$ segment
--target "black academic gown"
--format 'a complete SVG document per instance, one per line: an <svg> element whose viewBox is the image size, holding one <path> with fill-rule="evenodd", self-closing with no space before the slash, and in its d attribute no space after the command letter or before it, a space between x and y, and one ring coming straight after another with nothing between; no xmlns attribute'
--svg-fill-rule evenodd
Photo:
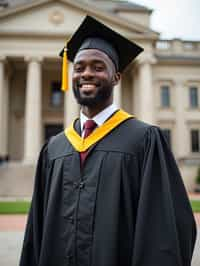
<svg viewBox="0 0 200 266"><path fill-rule="evenodd" d="M20 266L149 266L190 266L196 235L196 228L192 212L181 177L172 154L163 135L157 127L151 126L132 118L125 121L92 147L83 169L80 168L80 161L79 154L74 148L63 133L56 136L47 144L43 148L40 154L37 169L33 197L27 225L21 259Z"/></svg>

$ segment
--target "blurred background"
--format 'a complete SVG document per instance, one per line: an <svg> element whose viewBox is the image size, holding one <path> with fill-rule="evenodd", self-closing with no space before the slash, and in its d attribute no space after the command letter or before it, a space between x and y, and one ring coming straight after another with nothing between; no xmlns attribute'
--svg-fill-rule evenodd
<svg viewBox="0 0 200 266"><path fill-rule="evenodd" d="M200 37L200 28L196 26L199 24L199 18L200 2L197 0L175 0L177 1L170 0L166 1L160 0L131 0L131 2L148 7L154 11L151 16L151 20L150 24L151 28L159 32L160 32L160 38L167 39L180 38L184 40L188 40L199 41Z"/></svg>

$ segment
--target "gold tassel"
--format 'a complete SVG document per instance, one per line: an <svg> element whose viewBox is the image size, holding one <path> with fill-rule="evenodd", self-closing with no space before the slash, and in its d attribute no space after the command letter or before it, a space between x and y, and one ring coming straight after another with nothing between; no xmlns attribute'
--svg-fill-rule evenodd
<svg viewBox="0 0 200 266"><path fill-rule="evenodd" d="M63 57L62 68L62 83L61 90L63 91L67 91L69 87L68 84L68 64L67 51L67 47L64 47Z"/></svg>

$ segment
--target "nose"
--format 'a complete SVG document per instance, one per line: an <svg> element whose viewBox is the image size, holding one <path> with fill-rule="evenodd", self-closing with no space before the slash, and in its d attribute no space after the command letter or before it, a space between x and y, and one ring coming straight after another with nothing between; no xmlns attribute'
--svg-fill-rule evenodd
<svg viewBox="0 0 200 266"><path fill-rule="evenodd" d="M82 77L83 78L88 80L89 79L93 78L94 76L94 74L92 70L88 65L86 68L85 66L85 68L81 75Z"/></svg>

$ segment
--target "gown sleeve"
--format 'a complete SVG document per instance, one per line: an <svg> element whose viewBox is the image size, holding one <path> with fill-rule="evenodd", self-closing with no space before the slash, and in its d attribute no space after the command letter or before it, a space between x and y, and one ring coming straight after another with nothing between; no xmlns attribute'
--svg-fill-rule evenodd
<svg viewBox="0 0 200 266"><path fill-rule="evenodd" d="M196 227L192 211L186 192L185 188L174 158L165 138L159 128L155 127L151 127L147 132L141 145L140 149L141 179L140 193L137 213L132 260L132 266L190 266L196 237Z"/></svg>
<svg viewBox="0 0 200 266"><path fill-rule="evenodd" d="M39 261L40 252L42 236L43 229L44 215L45 184L45 180L47 173L48 164L47 157L47 144L45 144L42 149L40 153L37 165L35 177L35 181L34 188L31 205L28 217L22 250L20 262L20 266L34 266L38 265Z"/></svg>

